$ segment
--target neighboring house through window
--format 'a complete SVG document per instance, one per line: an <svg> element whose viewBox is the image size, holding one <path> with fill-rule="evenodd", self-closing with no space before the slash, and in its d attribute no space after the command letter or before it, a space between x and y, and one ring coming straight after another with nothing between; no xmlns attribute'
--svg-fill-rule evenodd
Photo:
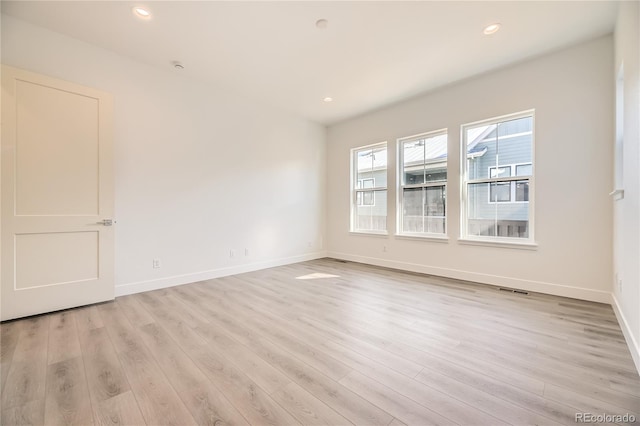
<svg viewBox="0 0 640 426"><path fill-rule="evenodd" d="M387 142L353 149L351 150L352 172L351 232L379 233L386 233L387 228Z"/></svg>
<svg viewBox="0 0 640 426"><path fill-rule="evenodd" d="M468 239L533 242L533 225L534 133L534 111L525 112L469 124L462 126L462 168L461 238Z"/></svg>
<svg viewBox="0 0 640 426"><path fill-rule="evenodd" d="M447 176L447 130L441 130L405 138L398 140L399 150L399 170L400 174L399 185L398 233L402 235L412 235L423 236L436 235L441 236L446 234L446 198Z"/></svg>

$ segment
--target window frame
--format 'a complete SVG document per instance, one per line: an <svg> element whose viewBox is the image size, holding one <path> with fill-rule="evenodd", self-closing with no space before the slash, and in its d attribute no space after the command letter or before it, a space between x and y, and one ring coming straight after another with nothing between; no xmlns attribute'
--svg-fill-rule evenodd
<svg viewBox="0 0 640 426"><path fill-rule="evenodd" d="M349 232L355 234L388 235L388 230L389 226L388 219L388 205L385 214L386 230L356 229L356 219L358 206L375 207L375 191L386 191L388 201L388 184L385 186L376 186L376 181L375 177L362 179L358 179L357 156L358 151L371 150L383 147L387 150L387 162L385 170L388 182L389 159L388 150L388 143L385 141L367 145L350 148L350 219ZM364 192L373 192L373 204L370 205L358 204L358 193L362 193L362 199L364 202ZM370 188L357 188L358 184L369 179L373 179L374 186Z"/></svg>
<svg viewBox="0 0 640 426"><path fill-rule="evenodd" d="M400 138L396 140L397 154L396 166L397 170L396 185L396 231L395 235L401 237L411 237L427 239L448 239L448 191L449 169L448 142L449 144L448 127L436 130L417 134ZM447 156L444 162L447 175L446 180L439 180L414 184L405 184L404 179L404 143L410 142L437 136L446 134L447 138ZM444 197L445 203L443 216L430 216L444 219L444 233L424 232L404 232L403 198L405 189L417 188L421 188L425 189L430 187L444 187ZM423 168L432 163L423 158Z"/></svg>
<svg viewBox="0 0 640 426"><path fill-rule="evenodd" d="M535 173L536 161L535 138L535 108L524 111L498 116L461 125L460 130L460 233L459 241L464 242L485 243L489 245L516 246L537 246L535 239ZM528 117L532 119L531 139L531 175L516 176L515 166L530 163L496 164L496 168L508 166L513 166L512 176L505 178L487 178L469 179L469 167L467 150L466 129L486 125L495 124ZM487 183L485 184L513 182L511 186L515 187L515 182L528 180L529 184L529 201L491 202L489 204L521 204L528 203L528 237L524 238L516 237L487 236L469 235L468 203L468 189L471 184Z"/></svg>

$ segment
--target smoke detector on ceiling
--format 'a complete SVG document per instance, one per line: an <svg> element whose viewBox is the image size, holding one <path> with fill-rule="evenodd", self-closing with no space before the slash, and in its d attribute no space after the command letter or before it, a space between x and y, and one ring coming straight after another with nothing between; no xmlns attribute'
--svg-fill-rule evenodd
<svg viewBox="0 0 640 426"><path fill-rule="evenodd" d="M324 19L318 19L315 24L318 29L326 29L328 26L328 20Z"/></svg>

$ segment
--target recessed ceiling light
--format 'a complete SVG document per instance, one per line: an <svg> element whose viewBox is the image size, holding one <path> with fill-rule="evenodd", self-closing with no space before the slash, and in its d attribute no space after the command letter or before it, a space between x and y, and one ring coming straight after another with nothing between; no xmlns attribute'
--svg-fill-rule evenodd
<svg viewBox="0 0 640 426"><path fill-rule="evenodd" d="M486 35L490 35L495 33L500 29L501 25L500 23L494 23L489 25L484 28L483 33Z"/></svg>
<svg viewBox="0 0 640 426"><path fill-rule="evenodd" d="M318 29L326 29L328 26L328 20L324 19L318 19L315 24Z"/></svg>
<svg viewBox="0 0 640 426"><path fill-rule="evenodd" d="M151 16L151 12L146 9L142 7L135 7L132 9L134 14L139 17L145 19L149 19Z"/></svg>
<svg viewBox="0 0 640 426"><path fill-rule="evenodd" d="M330 97L326 97L322 100L325 102L332 102L333 100L334 99Z"/></svg>

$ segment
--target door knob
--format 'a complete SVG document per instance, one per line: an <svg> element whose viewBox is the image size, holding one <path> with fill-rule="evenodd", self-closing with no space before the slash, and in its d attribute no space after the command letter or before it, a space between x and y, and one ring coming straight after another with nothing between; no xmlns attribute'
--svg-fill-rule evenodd
<svg viewBox="0 0 640 426"><path fill-rule="evenodd" d="M115 222L114 220L110 219L104 219L104 220L97 222L97 224L105 226L112 226Z"/></svg>

